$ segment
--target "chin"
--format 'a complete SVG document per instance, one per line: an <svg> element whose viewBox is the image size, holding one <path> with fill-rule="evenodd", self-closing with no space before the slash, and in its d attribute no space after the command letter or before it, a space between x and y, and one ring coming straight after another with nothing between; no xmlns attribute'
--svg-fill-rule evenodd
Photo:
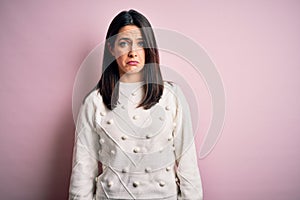
<svg viewBox="0 0 300 200"><path fill-rule="evenodd" d="M125 69L124 72L127 74L132 74L142 72L140 71L144 68L139 66L134 67L136 66L132 67L130 67Z"/></svg>

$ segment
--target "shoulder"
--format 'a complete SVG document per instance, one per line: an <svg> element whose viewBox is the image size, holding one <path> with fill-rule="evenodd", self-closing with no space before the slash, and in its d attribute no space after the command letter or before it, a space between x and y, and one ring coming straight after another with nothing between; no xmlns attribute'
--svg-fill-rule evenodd
<svg viewBox="0 0 300 200"><path fill-rule="evenodd" d="M83 99L80 106L76 123L78 127L84 127L84 126L93 127L95 128L96 126L95 122L97 115L98 111L103 109L104 105L102 102L102 98L100 94L97 89L93 88L90 92L89 91ZM77 129L79 130L81 128Z"/></svg>
<svg viewBox="0 0 300 200"><path fill-rule="evenodd" d="M179 85L176 83L172 81L166 81L165 79L164 84L164 93L170 95L174 95L172 96L177 97L179 93L180 94L181 94L181 90Z"/></svg>
<svg viewBox="0 0 300 200"><path fill-rule="evenodd" d="M93 88L90 92L89 91L83 99L82 101L82 105L98 105L98 106L103 104L102 96L101 95L98 89L98 88L94 87L96 88Z"/></svg>
<svg viewBox="0 0 300 200"><path fill-rule="evenodd" d="M173 102L174 100L177 106L178 106L186 103L186 99L185 95L180 86L176 83L172 81L164 81L164 95L163 93L164 98L167 98L170 99L170 97Z"/></svg>

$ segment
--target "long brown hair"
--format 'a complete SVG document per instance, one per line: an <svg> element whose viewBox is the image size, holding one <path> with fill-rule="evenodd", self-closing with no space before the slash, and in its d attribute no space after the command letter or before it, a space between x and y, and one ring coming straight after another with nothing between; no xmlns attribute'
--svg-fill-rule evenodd
<svg viewBox="0 0 300 200"><path fill-rule="evenodd" d="M159 55L155 38L151 25L145 16L140 13L132 9L128 11L123 11L118 14L112 21L109 27L107 32L102 67L102 74L100 79L96 87L102 96L104 104L106 105L108 109L112 110L116 107L118 99L119 91L119 86L118 82L120 78L119 76L118 65L115 59L111 54L108 48L108 43L114 44L116 36L121 28L127 25L134 25L140 28L144 42L145 58L145 65L142 70L144 83L143 87L144 91L144 95L138 107L142 107L145 109L149 109L158 102L162 95L164 87L163 86L163 81L160 69L159 62Z"/></svg>

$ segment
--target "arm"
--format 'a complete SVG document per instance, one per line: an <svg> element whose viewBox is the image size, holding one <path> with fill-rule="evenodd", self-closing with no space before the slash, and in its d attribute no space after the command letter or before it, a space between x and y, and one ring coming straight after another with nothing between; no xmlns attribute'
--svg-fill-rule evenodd
<svg viewBox="0 0 300 200"><path fill-rule="evenodd" d="M72 171L69 190L69 200L92 200L94 195L95 183L95 178L98 174L98 161L97 156L99 149L99 138L94 128L93 120L94 114L94 107L93 102L88 99L81 105L77 120L76 127L75 141L74 145L72 167Z"/></svg>
<svg viewBox="0 0 300 200"><path fill-rule="evenodd" d="M198 167L197 162L196 150L194 141L194 137L191 118L188 104L180 88L177 86L175 90L175 94L177 99L177 110L175 119L176 125L174 132L174 139L175 149L177 168L177 175L179 182L180 195L178 199L198 200L202 200L203 198L202 184Z"/></svg>

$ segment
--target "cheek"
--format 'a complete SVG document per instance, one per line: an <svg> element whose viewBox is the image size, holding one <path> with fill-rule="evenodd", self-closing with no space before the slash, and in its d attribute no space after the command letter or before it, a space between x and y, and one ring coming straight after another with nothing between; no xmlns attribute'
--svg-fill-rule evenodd
<svg viewBox="0 0 300 200"><path fill-rule="evenodd" d="M140 52L140 57L141 61L145 62L145 51L144 50Z"/></svg>
<svg viewBox="0 0 300 200"><path fill-rule="evenodd" d="M117 46L115 46L114 49L114 55L116 59L120 58L128 54L128 49L124 48L121 48Z"/></svg>
<svg viewBox="0 0 300 200"><path fill-rule="evenodd" d="M127 56L122 55L118 57L117 56L116 60L119 66L121 66L125 65L126 57Z"/></svg>
<svg viewBox="0 0 300 200"><path fill-rule="evenodd" d="M124 57L125 53L122 51L120 51L116 50L115 53L115 58L117 59L121 59L119 58Z"/></svg>

